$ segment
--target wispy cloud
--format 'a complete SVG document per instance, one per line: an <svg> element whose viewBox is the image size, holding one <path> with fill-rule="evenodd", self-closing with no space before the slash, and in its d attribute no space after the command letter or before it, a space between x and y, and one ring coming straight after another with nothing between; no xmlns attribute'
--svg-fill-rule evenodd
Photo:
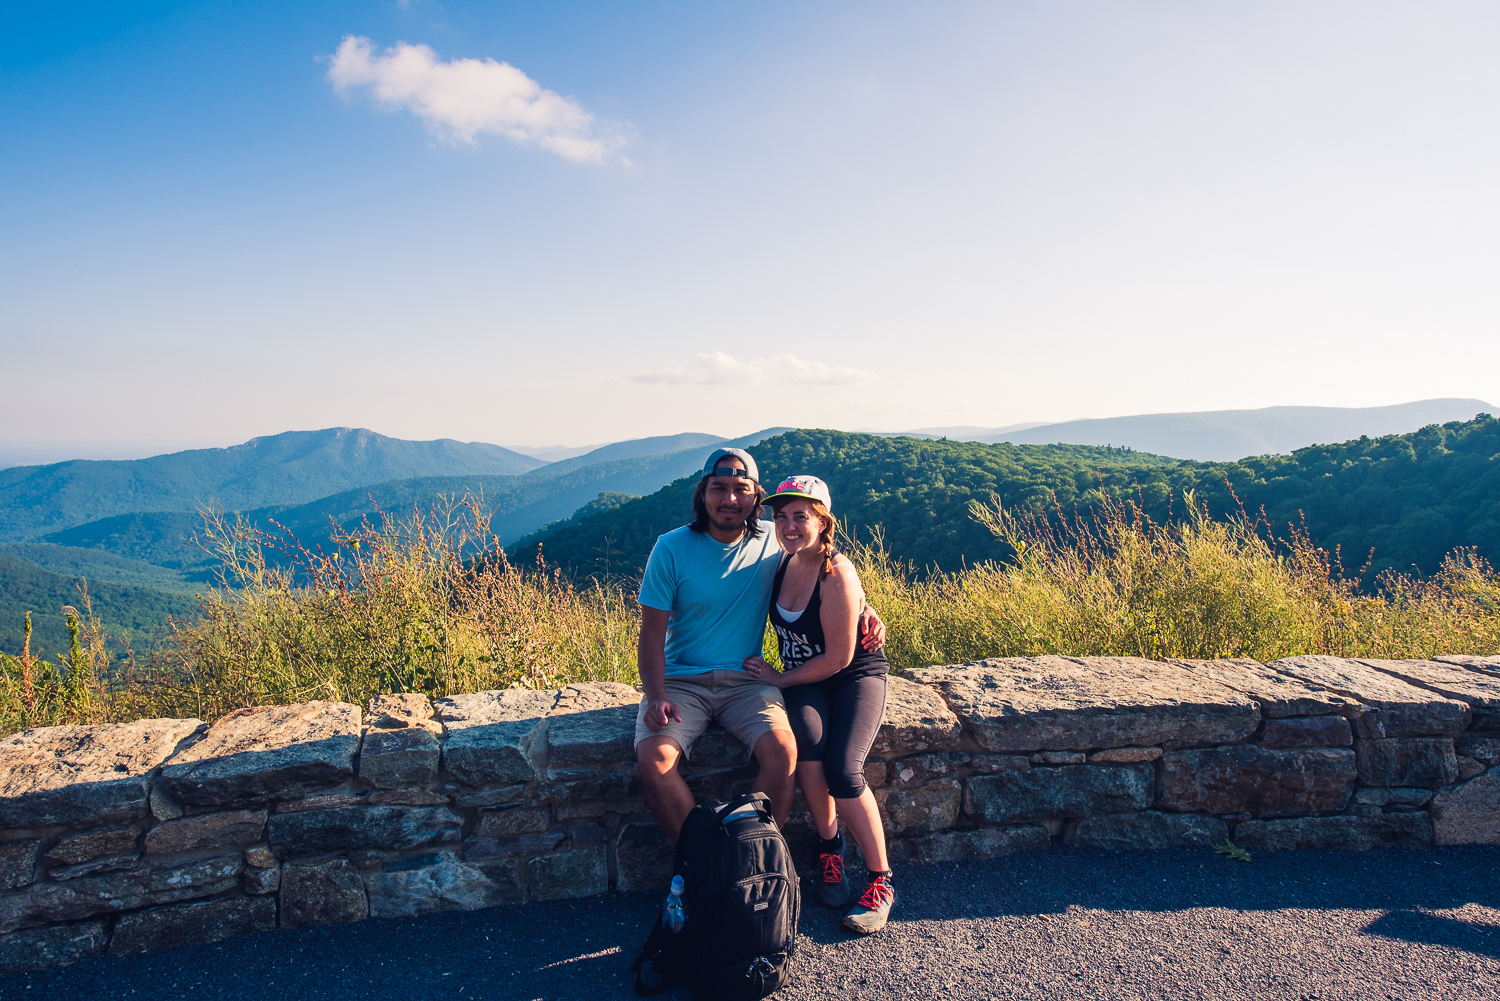
<svg viewBox="0 0 1500 1001"><path fill-rule="evenodd" d="M869 382L879 378L875 373L844 366L832 366L820 361L802 359L792 355L775 355L743 362L723 352L698 353L691 365L683 367L668 367L634 373L629 378L634 382L652 384L742 385L772 383L826 385L845 385Z"/></svg>
<svg viewBox="0 0 1500 1001"><path fill-rule="evenodd" d="M575 101L548 90L514 66L488 58L441 60L429 46L401 43L380 53L369 38L347 35L329 61L328 77L338 93L368 88L375 100L388 108L409 110L423 120L430 134L447 142L473 143L479 134L497 134L523 145L534 145L576 162L606 162L626 143L621 136L600 134L593 117Z"/></svg>

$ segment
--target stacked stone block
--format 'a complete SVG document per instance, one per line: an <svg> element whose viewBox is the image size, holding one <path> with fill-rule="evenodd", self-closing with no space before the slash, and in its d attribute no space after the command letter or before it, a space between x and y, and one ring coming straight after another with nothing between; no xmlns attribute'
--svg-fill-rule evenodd
<svg viewBox="0 0 1500 1001"><path fill-rule="evenodd" d="M102 952L116 955L263 930L501 906L620 890L660 891L669 876L672 850L644 808L631 744L639 693L624 685L585 684L549 691L508 689L430 701L421 695L379 696L366 709L333 701L240 710L207 727L198 720L147 720L116 726L65 726L28 731L0 742L0 970L41 969ZM925 668L891 678L887 711L865 772L882 808L893 858L902 864L988 858L1060 843L1099 849L1206 847L1230 840L1251 849L1414 847L1435 843L1500 843L1500 658L1450 657L1429 662L1296 657L1266 665L1246 660L1152 662L1131 658L1068 658L1047 656ZM744 746L711 727L682 771L700 800L748 791L756 772ZM796 852L810 852L814 831L801 808L786 827Z"/></svg>

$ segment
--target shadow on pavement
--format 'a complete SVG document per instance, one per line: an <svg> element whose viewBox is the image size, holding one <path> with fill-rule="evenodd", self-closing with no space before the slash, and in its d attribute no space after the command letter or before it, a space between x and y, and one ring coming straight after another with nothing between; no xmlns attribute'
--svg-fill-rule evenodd
<svg viewBox="0 0 1500 1001"><path fill-rule="evenodd" d="M1391 912L1372 922L1363 930L1367 934L1412 942L1446 946L1475 954L1500 957L1500 926L1480 922L1466 921L1442 915L1435 915L1420 911L1405 910Z"/></svg>

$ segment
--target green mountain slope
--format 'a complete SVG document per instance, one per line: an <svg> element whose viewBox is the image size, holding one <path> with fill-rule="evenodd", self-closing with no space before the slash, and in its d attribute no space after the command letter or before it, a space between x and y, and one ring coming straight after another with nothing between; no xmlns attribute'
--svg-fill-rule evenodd
<svg viewBox="0 0 1500 1001"><path fill-rule="evenodd" d="M45 543L16 543L0 546L0 552L25 561L48 571L70 578L85 578L90 581L143 586L160 590L193 593L199 585L180 571L139 560L96 549L73 547Z"/></svg>
<svg viewBox="0 0 1500 1001"><path fill-rule="evenodd" d="M987 444L882 437L826 431L795 431L752 447L766 484L795 471L817 474L829 482L838 516L863 539L878 524L891 552L918 565L955 569L965 562L1003 557L999 545L968 517L967 502L999 493L1004 504L1051 511L1054 497L1064 510L1086 509L1105 495L1138 500L1157 521L1181 511L1181 494L1188 489L1216 516L1263 509L1273 530L1281 534L1302 523L1324 547L1342 546L1346 572L1360 570L1371 546L1376 550L1370 577L1387 568L1432 573L1455 546L1474 546L1493 563L1500 555L1500 422L1483 414L1473 421L1428 427L1413 433L1303 449L1287 456L1257 456L1230 463L1202 463L1092 446ZM639 571L657 535L688 522L694 477L689 476L641 499L590 516L550 534L536 533L513 546L518 558L529 559L539 541L550 562L588 573L607 564L611 572Z"/></svg>
<svg viewBox="0 0 1500 1001"><path fill-rule="evenodd" d="M156 512L123 514L80 525L44 536L41 541L63 547L96 550L178 571L191 571L204 563L206 555L185 543L202 524L200 514L194 512Z"/></svg>
<svg viewBox="0 0 1500 1001"><path fill-rule="evenodd" d="M51 656L67 648L68 639L62 606L82 607L75 577L54 573L6 552L0 552L0 651L18 655L23 645L25 611L33 612L32 654ZM89 589L95 614L101 619L112 639L127 630L138 647L148 646L150 637L166 626L168 617L189 618L197 613L197 602L191 594L128 584L89 581Z"/></svg>
<svg viewBox="0 0 1500 1001"><path fill-rule="evenodd" d="M146 511L192 511L198 503L213 499L233 510L299 504L362 485L421 476L520 474L543 465L539 460L492 445L445 440L418 442L389 438L364 429L339 428L307 432L291 432L257 439L230 448L193 450L139 460L103 461L76 460L45 466L0 469L0 541L20 539L129 512Z"/></svg>

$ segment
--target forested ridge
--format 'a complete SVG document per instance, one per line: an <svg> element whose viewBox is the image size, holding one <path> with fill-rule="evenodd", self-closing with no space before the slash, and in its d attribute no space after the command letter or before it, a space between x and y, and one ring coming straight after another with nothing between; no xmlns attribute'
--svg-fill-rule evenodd
<svg viewBox="0 0 1500 1001"><path fill-rule="evenodd" d="M1289 455L1251 457L1232 463L1195 462L1095 446L986 444L894 438L820 430L797 430L752 447L768 490L784 475L812 472L829 482L838 516L857 538L870 539L877 526L889 551L921 568L957 569L968 563L1005 557L1002 546L967 514L969 501L999 496L1002 504L1054 515L1084 513L1105 498L1134 501L1157 522L1182 514L1188 493L1214 516L1264 516L1266 530L1282 536L1303 528L1324 548L1339 548L1348 573L1366 566L1371 578L1386 568L1432 573L1454 547L1472 546L1490 560L1500 551L1500 421L1482 414L1472 421L1430 426L1414 433L1309 447ZM547 562L578 572L638 572L657 536L687 522L695 476L689 476L638 500L589 516L550 535L534 534L511 548L518 558L529 561L540 541Z"/></svg>

